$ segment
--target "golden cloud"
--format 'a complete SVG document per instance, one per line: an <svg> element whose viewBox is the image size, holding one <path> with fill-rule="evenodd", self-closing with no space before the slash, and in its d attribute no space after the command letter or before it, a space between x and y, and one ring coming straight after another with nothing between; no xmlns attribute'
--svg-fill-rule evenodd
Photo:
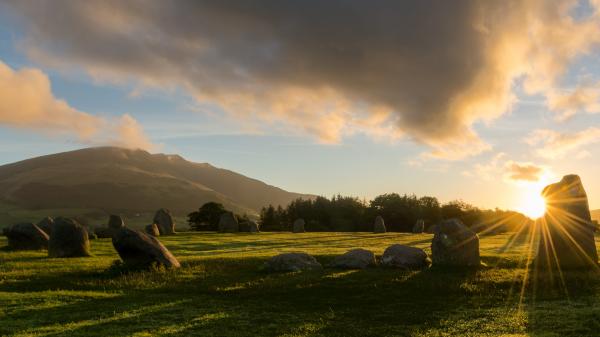
<svg viewBox="0 0 600 337"><path fill-rule="evenodd" d="M572 154L574 158L582 159L590 154L581 150L585 146L600 141L600 128L595 127L591 127L577 132L559 132L554 130L544 129L535 130L524 140L530 145L537 146L536 151L539 156L550 159L560 159Z"/></svg>
<svg viewBox="0 0 600 337"><path fill-rule="evenodd" d="M47 135L75 136L79 142L87 144L102 144L115 145L134 148L151 149L156 148L144 134L142 129L135 119L128 115L124 115L116 119L103 118L77 110L63 100L55 98L51 90L51 84L49 79L41 70L30 68L25 68L15 71L0 60L0 125L28 129L33 129Z"/></svg>

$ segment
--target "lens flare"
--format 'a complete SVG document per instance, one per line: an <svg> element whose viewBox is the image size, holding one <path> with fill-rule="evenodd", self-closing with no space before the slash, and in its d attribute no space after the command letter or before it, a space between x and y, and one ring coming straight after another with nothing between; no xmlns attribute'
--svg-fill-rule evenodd
<svg viewBox="0 0 600 337"><path fill-rule="evenodd" d="M543 216L546 210L546 204L544 198L538 194L533 194L528 197L520 207L519 211L531 218L535 219L539 218Z"/></svg>

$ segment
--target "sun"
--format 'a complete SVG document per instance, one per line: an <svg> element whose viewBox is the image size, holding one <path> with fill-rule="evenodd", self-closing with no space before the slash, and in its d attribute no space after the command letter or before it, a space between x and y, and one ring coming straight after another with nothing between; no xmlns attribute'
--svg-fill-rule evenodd
<svg viewBox="0 0 600 337"><path fill-rule="evenodd" d="M519 211L523 213L527 216L533 219L539 218L543 216L546 210L546 204L544 198L538 193L531 193L524 199L522 204L519 208Z"/></svg>

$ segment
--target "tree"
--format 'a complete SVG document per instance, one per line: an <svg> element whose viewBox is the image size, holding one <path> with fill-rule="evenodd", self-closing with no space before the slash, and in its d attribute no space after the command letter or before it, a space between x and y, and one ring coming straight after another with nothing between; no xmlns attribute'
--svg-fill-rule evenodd
<svg viewBox="0 0 600 337"><path fill-rule="evenodd" d="M222 204L214 202L208 202L199 208L199 210L188 214L188 223L191 229L197 231L213 231L218 229L218 223L221 215L227 211Z"/></svg>

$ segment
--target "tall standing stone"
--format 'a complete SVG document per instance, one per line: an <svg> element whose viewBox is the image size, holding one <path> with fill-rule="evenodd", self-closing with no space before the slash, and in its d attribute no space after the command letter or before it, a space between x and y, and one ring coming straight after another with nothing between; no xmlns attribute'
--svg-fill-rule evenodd
<svg viewBox="0 0 600 337"><path fill-rule="evenodd" d="M175 234L175 223L171 214L169 210L162 208L157 211L154 217L153 221L158 227L161 235L168 235Z"/></svg>
<svg viewBox="0 0 600 337"><path fill-rule="evenodd" d="M304 219L298 218L300 219L295 220L292 227L292 232L295 233L304 233L305 231L305 223Z"/></svg>
<svg viewBox="0 0 600 337"><path fill-rule="evenodd" d="M413 233L417 233L417 234L425 232L424 231L424 221L423 219L418 219L413 227Z"/></svg>
<svg viewBox="0 0 600 337"><path fill-rule="evenodd" d="M90 255L90 245L88 232L83 225L73 219L58 217L55 221L54 227L48 245L48 253L49 257L55 257L59 258L66 257L82 257Z"/></svg>
<svg viewBox="0 0 600 337"><path fill-rule="evenodd" d="M438 225L431 244L432 262L432 266L445 266L474 267L480 265L479 240L477 234L457 219L451 219L442 222Z"/></svg>
<svg viewBox="0 0 600 337"><path fill-rule="evenodd" d="M565 175L560 182L549 185L543 189L542 194L546 201L547 209L541 223L541 237L536 260L539 267L546 268L558 268L563 269L592 267L597 264L598 258L594 237L594 229L590 214L587 196L580 179L578 175Z"/></svg>
<svg viewBox="0 0 600 337"><path fill-rule="evenodd" d="M373 229L373 233L386 233L386 228L384 220L381 216L377 216L375 220Z"/></svg>

